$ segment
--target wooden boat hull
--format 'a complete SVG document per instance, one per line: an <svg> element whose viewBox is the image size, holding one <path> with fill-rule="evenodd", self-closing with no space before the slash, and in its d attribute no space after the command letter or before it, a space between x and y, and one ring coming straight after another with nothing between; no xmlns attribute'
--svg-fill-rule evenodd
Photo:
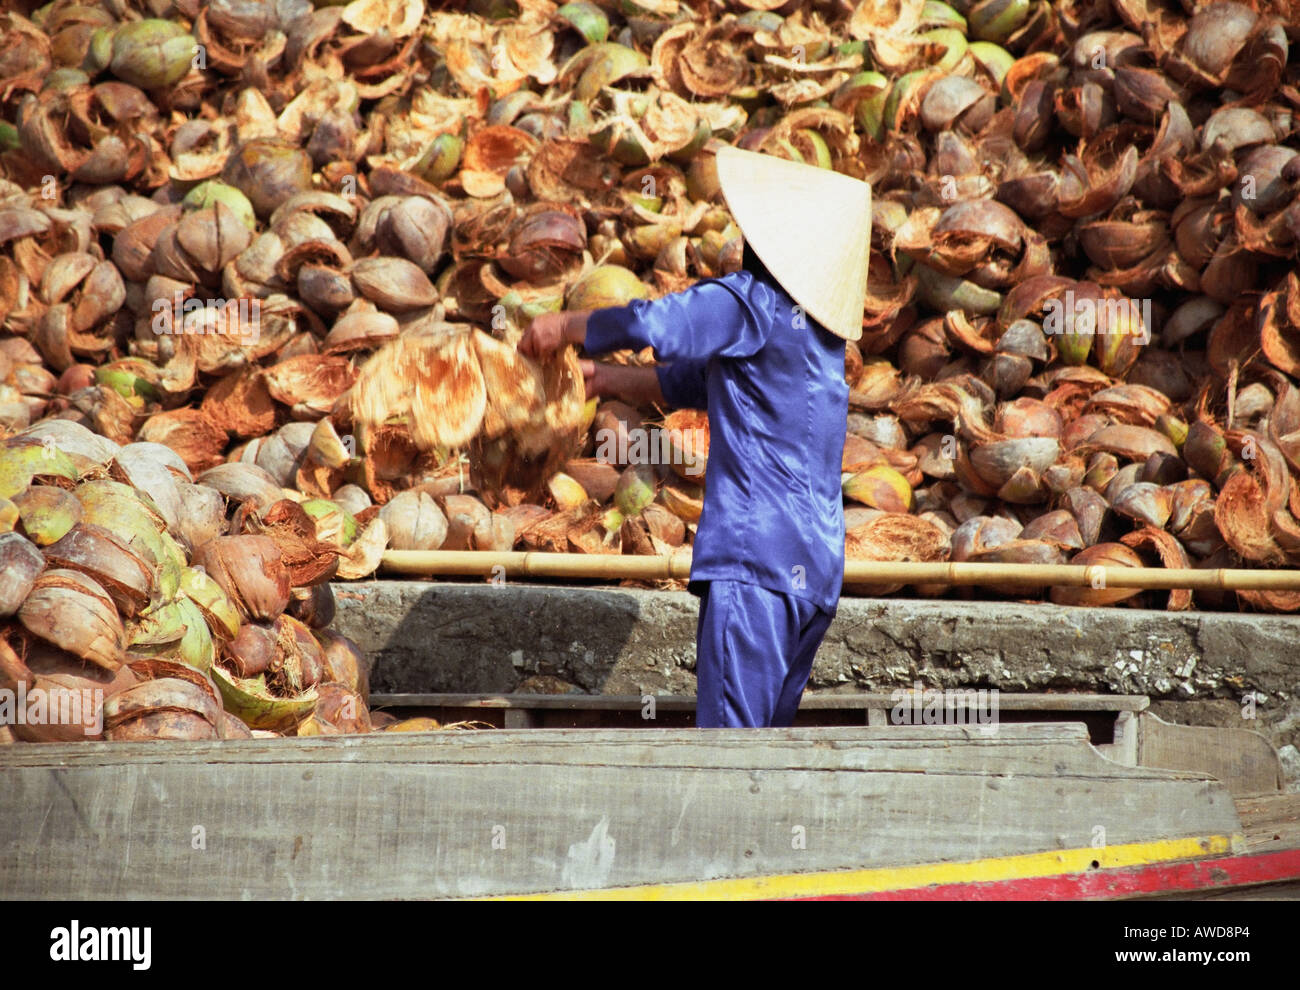
<svg viewBox="0 0 1300 990"><path fill-rule="evenodd" d="M1203 773L1125 766L1100 756L1078 723L748 730L515 730L195 743L97 743L8 747L0 753L0 896L7 898L163 898L770 897L942 896L963 885L971 896L1059 889L1064 896L1124 895L1116 871L1230 859L1246 853L1240 819L1225 785Z"/></svg>

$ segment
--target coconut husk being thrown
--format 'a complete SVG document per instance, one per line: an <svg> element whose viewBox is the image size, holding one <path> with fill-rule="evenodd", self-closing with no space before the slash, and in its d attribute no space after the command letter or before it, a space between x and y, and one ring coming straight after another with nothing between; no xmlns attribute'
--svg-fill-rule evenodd
<svg viewBox="0 0 1300 990"><path fill-rule="evenodd" d="M364 432L378 430L387 424L404 422L415 445L425 451L474 447L474 470L485 490L500 494L512 485L512 505L538 490L559 465L576 454L583 425L585 398L583 380L574 349L569 345L539 363L523 355L513 347L469 325L428 321L384 346L365 364L344 401L355 425Z"/></svg>

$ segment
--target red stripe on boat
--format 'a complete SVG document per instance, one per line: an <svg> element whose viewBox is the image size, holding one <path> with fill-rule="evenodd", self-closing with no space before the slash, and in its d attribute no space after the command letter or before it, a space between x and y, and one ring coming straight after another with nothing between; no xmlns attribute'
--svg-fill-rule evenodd
<svg viewBox="0 0 1300 990"><path fill-rule="evenodd" d="M1200 891L1300 879L1300 848L1275 852L1179 863L1166 863L1052 876L938 885L868 893L799 898L809 900L1057 900L1125 898L1152 894Z"/></svg>

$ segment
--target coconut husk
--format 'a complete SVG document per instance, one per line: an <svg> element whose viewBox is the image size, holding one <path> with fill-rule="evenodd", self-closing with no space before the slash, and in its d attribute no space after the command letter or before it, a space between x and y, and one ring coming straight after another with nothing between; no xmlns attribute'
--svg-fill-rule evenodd
<svg viewBox="0 0 1300 990"><path fill-rule="evenodd" d="M408 477L414 472L422 454L405 425L390 425L367 431L365 438L364 468L366 489L380 505L390 497L393 489L390 482Z"/></svg>
<svg viewBox="0 0 1300 990"><path fill-rule="evenodd" d="M301 736L367 733L373 730L368 709L360 695L341 684L323 684L318 690L318 701L312 714L297 727L296 735Z"/></svg>
<svg viewBox="0 0 1300 990"><path fill-rule="evenodd" d="M697 524L702 512L704 491L699 485L689 482L665 483L660 489L658 500L672 513L688 524Z"/></svg>
<svg viewBox="0 0 1300 990"><path fill-rule="evenodd" d="M1107 451L1128 460L1144 461L1154 453L1162 453L1177 457L1178 452L1171 442L1162 434L1147 427L1117 424L1102 428L1094 433L1082 444L1076 448L1076 453L1085 454L1097 450Z"/></svg>
<svg viewBox="0 0 1300 990"><path fill-rule="evenodd" d="M188 683L196 690L185 694L195 699L192 710L214 726L218 737L227 737L227 725L220 694L213 680L205 673L185 664L162 658L144 658L131 661L130 669L134 676L143 681L170 679ZM126 709L139 707L141 699L136 698L121 708ZM218 715L214 722L212 718L214 708ZM155 700L159 697L156 692L152 696ZM134 738L148 738L143 734Z"/></svg>
<svg viewBox="0 0 1300 990"><path fill-rule="evenodd" d="M264 373L267 389L275 399L307 415L323 415L329 412L338 398L351 387L356 377L356 373L349 360L343 357L310 354L287 358L268 368Z"/></svg>
<svg viewBox="0 0 1300 990"><path fill-rule="evenodd" d="M531 361L510 358L497 362L492 375L503 384L499 387L516 391L523 387L529 403L512 414L519 425L493 439L485 433L470 450L470 463L475 486L492 505L509 506L542 499L548 479L580 450L583 440L585 389L575 350L567 346L540 362L540 381L543 403L539 411L534 405L537 376ZM485 348L488 353L496 352L502 345Z"/></svg>
<svg viewBox="0 0 1300 990"><path fill-rule="evenodd" d="M656 547L675 548L683 545L686 537L686 527L683 521L660 504L655 503L646 507L642 512L642 516L651 537L656 543ZM667 552L661 548L658 552Z"/></svg>
<svg viewBox="0 0 1300 990"><path fill-rule="evenodd" d="M614 510L615 518L611 519L598 506L590 505L567 514L566 534L568 542L567 550L587 554L604 555L608 554L617 555L623 553L622 526L622 516Z"/></svg>
<svg viewBox="0 0 1300 990"><path fill-rule="evenodd" d="M1131 598L1140 593L1140 589L1130 588L1084 587L1066 587L1054 586L1050 592L1050 599L1054 604L1096 606L1116 603ZM1083 566L1098 565L1108 567L1142 567L1141 558L1126 545L1115 543L1102 543L1084 549L1072 557L1070 563Z"/></svg>
<svg viewBox="0 0 1300 990"><path fill-rule="evenodd" d="M0 534L0 617L7 618L15 613L26 599L39 575L46 568L46 561L38 548L23 535L13 532ZM77 517L81 516L78 503Z"/></svg>
<svg viewBox="0 0 1300 990"><path fill-rule="evenodd" d="M650 533L643 519L639 517L625 519L619 533L623 554L636 555L655 556L661 553Z"/></svg>
<svg viewBox="0 0 1300 990"><path fill-rule="evenodd" d="M591 153L590 145L584 141L553 139L544 142L528 162L526 172L529 186L540 201L566 203L585 201L594 194L605 191L614 185L617 173L611 165Z"/></svg>
<svg viewBox="0 0 1300 990"><path fill-rule="evenodd" d="M533 527L554 515L553 511L542 506L530 503L521 504L501 509L499 513L512 520L515 528L516 538L523 541L525 546L531 549L535 548L529 541L529 535Z"/></svg>
<svg viewBox="0 0 1300 990"><path fill-rule="evenodd" d="M345 549L338 563L338 577L344 580L355 580L373 574L379 565L388 541L387 529L383 519L376 514L368 523L352 544Z"/></svg>
<svg viewBox="0 0 1300 990"><path fill-rule="evenodd" d="M193 566L202 567L226 594L245 619L271 620L279 616L288 605L291 585L289 571L282 560L278 544L268 536L255 535L220 536L196 548L191 562Z"/></svg>
<svg viewBox="0 0 1300 990"><path fill-rule="evenodd" d="M542 371L537 364L510 346L480 331L473 333L474 345L483 374L487 399L482 428L483 439L492 440L508 432L520 433L519 444L521 452L527 455L535 455L545 448L545 444L538 446L538 441L544 441L546 395Z"/></svg>
<svg viewBox="0 0 1300 990"><path fill-rule="evenodd" d="M76 571L64 569L49 569L38 577L17 615L18 620L30 633L107 670L114 671L122 664L125 633L122 622L112 599L100 584L92 578Z"/></svg>
<svg viewBox="0 0 1300 990"><path fill-rule="evenodd" d="M249 519L249 531L270 537L278 548L281 560L288 570L292 587L316 585L329 580L337 571L340 548L317 538L315 520L297 503L288 499L283 499L270 506L259 518L255 517Z"/></svg>
<svg viewBox="0 0 1300 990"><path fill-rule="evenodd" d="M1125 1L1063 22L1044 4L1009 11L964 4L965 28L932 5L797 5L743 0L729 13L660 0L486 13L479 6L424 12L419 0L364 0L293 21L282 10L200 5L191 29L210 61L157 93L122 84L52 85L51 70L85 61L90 22L66 4L10 24L8 92L26 102L16 147L0 163L0 429L68 455L44 467L4 460L0 529L13 528L0 614L14 613L75 517L40 528L23 495L106 473L154 496L168 532L191 546L246 528L279 540L294 581L319 579L319 547L285 493L326 499L347 483L381 506L399 492L475 496L484 506L462 536L466 547L606 548L611 531L627 554L690 544L704 494L683 458L670 456L655 503L629 519L608 512L620 464L600 462L571 353L541 370L510 348L519 326L561 300L572 310L655 297L731 269L742 243L720 194L715 153L727 144L870 179L874 219L860 342L845 351L851 406L841 467L848 476L889 477L868 500L955 531L975 517L1015 516L1018 536L985 522L987 541L959 537L963 559L1043 560L1109 538L1174 567L1179 557L1257 567L1300 562L1300 280L1294 142L1275 106L1291 106L1283 28L1296 4L1256 12L1223 4L1195 15ZM1155 341L1085 333L1074 313L1055 331L1048 312L1069 293L1094 302L1151 301ZM159 475L87 442L138 438L165 442L197 476L173 497ZM178 200L230 163L254 173L247 148L283 152L288 171ZM166 586L174 555L159 523L129 511L129 530ZM594 429L667 425L703 414L614 407L602 401ZM371 505L341 572L366 575L384 550ZM186 328L223 332L156 332L154 302L204 302ZM143 606L137 581L126 600L101 568L118 617ZM1285 607L1287 596L1242 591L1239 608ZM298 595L294 614L324 621L324 599ZM936 26L990 42L963 55ZM410 85L422 66L446 73L452 87ZM882 517L847 500L850 531ZM111 35L124 15L111 4L91 19ZM327 426L304 451L302 424ZM1232 607L1232 597L1199 593L1201 604ZM612 360L648 367L654 356L621 354ZM1148 527L1120 537L1129 515ZM362 382L384 394L359 404Z"/></svg>
<svg viewBox="0 0 1300 990"><path fill-rule="evenodd" d="M1262 612L1283 613L1289 613L1300 611L1300 592L1274 591L1254 591L1242 590L1236 592L1238 599L1254 610Z"/></svg>
<svg viewBox="0 0 1300 990"><path fill-rule="evenodd" d="M576 350L571 346L565 346L542 362L544 390L546 396L545 415L546 426L552 437L547 449L566 448L575 444L584 424L585 386ZM573 454L565 451L565 459Z"/></svg>
<svg viewBox="0 0 1300 990"><path fill-rule="evenodd" d="M224 462L227 437L225 428L214 420L210 414L202 409L182 408L154 414L141 427L135 439L163 444L179 454L191 472L197 475Z"/></svg>
<svg viewBox="0 0 1300 990"><path fill-rule="evenodd" d="M1272 538L1270 514L1267 509L1265 494L1255 476L1246 472L1239 472L1231 477L1223 486L1215 503L1214 518L1221 534L1230 547L1244 559L1267 565L1279 565L1285 561L1285 555Z"/></svg>
<svg viewBox="0 0 1300 990"><path fill-rule="evenodd" d="M566 475L577 481L587 495L601 502L605 502L613 496L619 477L619 470L612 464L603 462L595 458L582 458L566 461L563 467Z"/></svg>
<svg viewBox="0 0 1300 990"><path fill-rule="evenodd" d="M70 396L68 400L71 406L81 413L87 423L97 433L119 444L125 444L131 442L138 420L138 411L114 389L101 385L79 391Z"/></svg>
<svg viewBox="0 0 1300 990"><path fill-rule="evenodd" d="M81 571L96 580L111 596L120 613L132 618L148 605L155 588L154 564L133 550L129 542L104 527L78 523L56 542L45 548L43 552L49 566Z"/></svg>
<svg viewBox="0 0 1300 990"><path fill-rule="evenodd" d="M948 560L949 540L945 533L931 522L905 513L885 511L867 522L846 531L846 559L858 561L905 561L928 562ZM901 584L872 585L855 583L844 587L845 593L867 596L880 596L894 593L902 588Z"/></svg>
<svg viewBox="0 0 1300 990"><path fill-rule="evenodd" d="M516 533L523 547L529 550L549 552L568 552L567 530L570 519L569 513L553 511L540 506L522 504L501 510L508 514L515 514ZM520 513L526 513L523 519L518 518Z"/></svg>
<svg viewBox="0 0 1300 990"><path fill-rule="evenodd" d="M1138 530L1121 536L1120 541L1125 545L1134 549L1155 551L1163 567L1173 569L1185 569L1191 566L1190 560L1182 545L1174 536L1163 530L1147 525ZM1167 600L1166 609L1170 611L1188 610L1192 604L1192 592L1188 589L1171 589Z"/></svg>
<svg viewBox="0 0 1300 990"><path fill-rule="evenodd" d="M349 412L358 425L374 429L397 419L405 420L411 439L422 450L465 446L475 437L482 425L487 406L486 386L473 342L473 329L444 324L402 337L382 347L361 370L349 394Z"/></svg>
<svg viewBox="0 0 1300 990"><path fill-rule="evenodd" d="M660 456L668 456L668 463L674 472L684 479L701 482L706 474L710 437L709 420L706 412L699 410L677 410L664 417L662 425L664 440L664 448Z"/></svg>
<svg viewBox="0 0 1300 990"><path fill-rule="evenodd" d="M136 684L138 677L125 664L112 672L34 639L16 639L21 656L0 636L0 688L17 693L21 681L28 698L28 715L37 688L44 694L47 716L44 721L34 722L25 717L19 723L16 710L8 726L14 741L39 742L67 742L102 738L102 705L104 700ZM51 704L57 705L61 714L66 711L70 717L80 714L80 718L56 719L49 717ZM76 692L76 701L70 696L61 696L60 692Z"/></svg>
<svg viewBox="0 0 1300 990"><path fill-rule="evenodd" d="M107 699L104 705L105 737L112 740L179 739L192 740L221 738L224 728L224 715L219 697L212 684L204 677L200 680L186 675L179 668L183 665L174 665L169 669L156 667L150 671L148 679Z"/></svg>
<svg viewBox="0 0 1300 990"><path fill-rule="evenodd" d="M489 173L503 178L511 167L524 161L538 148L538 142L532 135L511 126L489 126L480 130L466 143L462 159L462 172Z"/></svg>
<svg viewBox="0 0 1300 990"><path fill-rule="evenodd" d="M359 694L367 705L369 697L369 675L371 662L355 643L345 637L327 630L318 630L315 635L321 647L324 664L323 682L340 684Z"/></svg>
<svg viewBox="0 0 1300 990"><path fill-rule="evenodd" d="M343 469L330 467L308 460L296 472L294 482L297 489L305 495L317 498L329 498L344 482L346 475Z"/></svg>
<svg viewBox="0 0 1300 990"><path fill-rule="evenodd" d="M1300 374L1300 336L1297 332L1300 322L1296 317L1300 314L1300 280L1294 272L1288 272L1284 287L1266 294L1260 302L1260 320L1259 343L1264 355L1274 367L1294 377Z"/></svg>
<svg viewBox="0 0 1300 990"><path fill-rule="evenodd" d="M474 496L462 494L445 495L441 500L441 506L447 518L447 532L441 549L454 550L469 549L476 529L490 521L491 513L485 504Z"/></svg>

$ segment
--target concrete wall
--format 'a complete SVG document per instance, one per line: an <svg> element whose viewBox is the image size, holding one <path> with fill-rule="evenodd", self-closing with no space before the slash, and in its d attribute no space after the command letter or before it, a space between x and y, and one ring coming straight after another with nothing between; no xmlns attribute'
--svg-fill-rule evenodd
<svg viewBox="0 0 1300 990"><path fill-rule="evenodd" d="M1292 779L1300 779L1294 747L1300 740L1300 617L1212 612L1175 613L1114 607L1095 609L1014 603L845 598L817 658L810 685L815 690L882 691L922 681L928 687L986 686L1007 692L1049 690L1148 694L1156 712L1169 721L1254 728L1265 733L1281 751ZM384 581L335 585L339 628L376 660L371 689L384 692L579 692L619 694L693 694L696 599L686 593L543 585L518 582L504 584Z"/></svg>

